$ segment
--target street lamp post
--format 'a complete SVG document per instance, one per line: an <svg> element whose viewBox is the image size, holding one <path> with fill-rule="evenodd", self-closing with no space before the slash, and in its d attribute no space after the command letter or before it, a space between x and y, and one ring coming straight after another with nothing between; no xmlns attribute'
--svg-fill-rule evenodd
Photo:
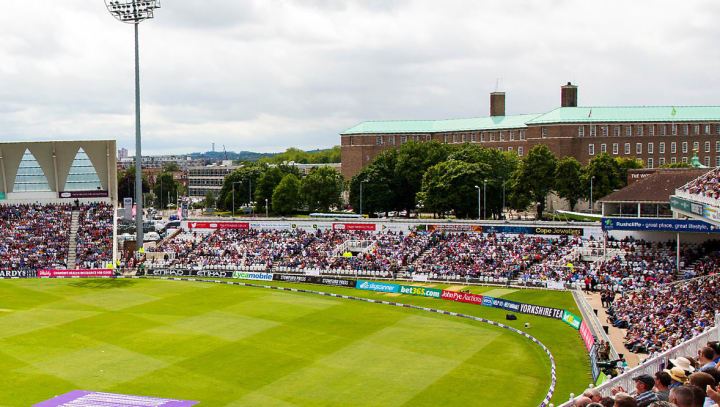
<svg viewBox="0 0 720 407"><path fill-rule="evenodd" d="M360 182L360 189L359 193L360 197L359 214L361 215L363 214L362 201L363 195L362 197L363 187L363 183L367 182L367 180L363 180L361 181Z"/></svg>
<svg viewBox="0 0 720 407"><path fill-rule="evenodd" d="M266 210L266 218L270 217L269 216L268 200L266 197L265 200L266 206L265 204Z"/></svg>
<svg viewBox="0 0 720 407"><path fill-rule="evenodd" d="M478 220L482 219L481 218L481 190L479 186L475 185L475 187L478 191Z"/></svg>
<svg viewBox="0 0 720 407"><path fill-rule="evenodd" d="M590 213L593 213L593 181L595 178L595 176L592 176L590 180L590 204L589 202L590 208L589 206Z"/></svg>
<svg viewBox="0 0 720 407"><path fill-rule="evenodd" d="M501 218L504 217L505 203L505 181L505 177L502 177L502 188L503 192L502 199L502 203Z"/></svg>
<svg viewBox="0 0 720 407"><path fill-rule="evenodd" d="M159 0L104 0L108 10L117 20L134 25L135 51L135 107L136 149L135 153L136 171L136 239L138 248L143 248L143 219L142 168L141 135L140 118L140 94L139 71L139 62L138 27L140 22L154 17L154 10L160 8L160 4Z"/></svg>
<svg viewBox="0 0 720 407"><path fill-rule="evenodd" d="M243 182L241 181L237 181L232 183L232 215L233 219L235 216L235 201L234 197L235 189L235 184L238 184Z"/></svg>
<svg viewBox="0 0 720 407"><path fill-rule="evenodd" d="M487 218L486 215L487 204L486 193L487 179L486 178L483 182L483 200L484 204L483 209L483 218L485 219Z"/></svg>
<svg viewBox="0 0 720 407"><path fill-rule="evenodd" d="M254 215L254 208L252 205L252 179L250 178L248 178L249 184L249 198L248 205L250 206L251 210L251 215Z"/></svg>

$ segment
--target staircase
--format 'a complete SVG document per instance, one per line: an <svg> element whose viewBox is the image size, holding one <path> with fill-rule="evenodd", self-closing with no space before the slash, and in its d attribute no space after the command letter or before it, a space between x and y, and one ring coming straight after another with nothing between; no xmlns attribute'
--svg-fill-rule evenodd
<svg viewBox="0 0 720 407"><path fill-rule="evenodd" d="M69 269L76 269L77 243L77 232L79 225L79 210L73 209L72 211L71 226L69 244L68 250L67 267Z"/></svg>

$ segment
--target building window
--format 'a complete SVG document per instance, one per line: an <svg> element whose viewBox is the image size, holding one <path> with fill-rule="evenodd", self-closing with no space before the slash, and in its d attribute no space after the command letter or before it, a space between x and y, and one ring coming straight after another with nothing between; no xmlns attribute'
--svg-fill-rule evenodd
<svg viewBox="0 0 720 407"><path fill-rule="evenodd" d="M687 163L688 161L688 157L682 157L682 161L683 163Z"/></svg>
<svg viewBox="0 0 720 407"><path fill-rule="evenodd" d="M402 137L401 135L401 144L405 144L407 141L407 136L403 135ZM448 141L447 137L448 137L446 134L445 139L445 143L449 142Z"/></svg>
<svg viewBox="0 0 720 407"><path fill-rule="evenodd" d="M695 126L694 124L694 131L695 135L699 135L700 133L700 125L696 124Z"/></svg>
<svg viewBox="0 0 720 407"><path fill-rule="evenodd" d="M526 134L525 130L520 130L519 135L520 133L520 140L526 140Z"/></svg>
<svg viewBox="0 0 720 407"><path fill-rule="evenodd" d="M699 142L693 142L693 152L698 152L699 150Z"/></svg>
<svg viewBox="0 0 720 407"><path fill-rule="evenodd" d="M490 132L492 133L489 133L489 141L491 142L495 141L495 137L494 133Z"/></svg>
<svg viewBox="0 0 720 407"><path fill-rule="evenodd" d="M647 164L648 168L653 168L654 162L653 163L653 158L648 158L647 160Z"/></svg>
<svg viewBox="0 0 720 407"><path fill-rule="evenodd" d="M716 161L715 165L716 167L720 167L720 156L716 156Z"/></svg>
<svg viewBox="0 0 720 407"><path fill-rule="evenodd" d="M382 136L377 136L376 139L376 145L382 145L383 143L383 141Z"/></svg>
<svg viewBox="0 0 720 407"><path fill-rule="evenodd" d="M648 132L649 136L654 136L655 132L654 133L655 126L652 124L648 126Z"/></svg>
<svg viewBox="0 0 720 407"><path fill-rule="evenodd" d="M671 145L671 151L669 151L673 154L675 154L677 151L676 144L677 144L676 142L672 142Z"/></svg>
<svg viewBox="0 0 720 407"><path fill-rule="evenodd" d="M641 154L642 152L642 143L636 143L636 154Z"/></svg>
<svg viewBox="0 0 720 407"><path fill-rule="evenodd" d="M476 133L472 133L471 136L471 142L475 143L477 140L477 138Z"/></svg>
<svg viewBox="0 0 720 407"><path fill-rule="evenodd" d="M589 149L589 155L592 156L594 155L594 144L590 144L588 145Z"/></svg>
<svg viewBox="0 0 720 407"><path fill-rule="evenodd" d="M614 126L614 134L617 138L618 137L620 136L620 127L618 126Z"/></svg>
<svg viewBox="0 0 720 407"><path fill-rule="evenodd" d="M462 137L462 142L465 143L466 141L466 135L464 134L462 134L461 139Z"/></svg>
<svg viewBox="0 0 720 407"><path fill-rule="evenodd" d="M498 151L502 152L503 151L503 147L498 147Z"/></svg>
<svg viewBox="0 0 720 407"><path fill-rule="evenodd" d="M458 136L457 134L453 134L452 137L452 139L453 143L457 143L458 141Z"/></svg>
<svg viewBox="0 0 720 407"><path fill-rule="evenodd" d="M653 154L654 152L654 143L648 143L647 146L647 153L649 154Z"/></svg>
<svg viewBox="0 0 720 407"><path fill-rule="evenodd" d="M674 136L678 135L677 134L677 124L673 124L671 127L671 134Z"/></svg>
<svg viewBox="0 0 720 407"><path fill-rule="evenodd" d="M712 150L711 149L710 142L708 141L706 142L705 143L705 152L708 153Z"/></svg>
<svg viewBox="0 0 720 407"><path fill-rule="evenodd" d="M414 134L413 139L415 142L419 142L419 135L415 135Z"/></svg>
<svg viewBox="0 0 720 407"><path fill-rule="evenodd" d="M719 153L720 153L720 141L716 141L715 146L715 151Z"/></svg>
<svg viewBox="0 0 720 407"><path fill-rule="evenodd" d="M518 155L519 156L523 156L523 147L521 146L519 146L517 151Z"/></svg>
<svg viewBox="0 0 720 407"><path fill-rule="evenodd" d="M624 153L629 156L631 148L630 143L625 143L624 148Z"/></svg>
<svg viewBox="0 0 720 407"><path fill-rule="evenodd" d="M636 128L636 132L638 136L642 136L643 134L643 125L637 125Z"/></svg>
<svg viewBox="0 0 720 407"><path fill-rule="evenodd" d="M708 156L707 155L704 159L704 165L707 167L711 166L710 165L710 157Z"/></svg>
<svg viewBox="0 0 720 407"><path fill-rule="evenodd" d="M686 142L682 142L682 153L687 153L688 151L688 143Z"/></svg>
<svg viewBox="0 0 720 407"><path fill-rule="evenodd" d="M480 139L481 142L485 142L485 133L483 132L481 132Z"/></svg>
<svg viewBox="0 0 720 407"><path fill-rule="evenodd" d="M627 127L626 125L626 135L627 137L631 137L632 135L632 128L629 124Z"/></svg>
<svg viewBox="0 0 720 407"><path fill-rule="evenodd" d="M545 127L541 127L541 136L542 138L546 138L547 136L547 128Z"/></svg>
<svg viewBox="0 0 720 407"><path fill-rule="evenodd" d="M607 151L606 144L602 143L604 144L601 144L600 148L600 152L602 153L606 153Z"/></svg>
<svg viewBox="0 0 720 407"><path fill-rule="evenodd" d="M515 133L514 131L510 131L509 134L509 139L510 141L514 141L515 139Z"/></svg>
<svg viewBox="0 0 720 407"><path fill-rule="evenodd" d="M426 135L425 138L426 141L428 142L432 140L432 136L430 135Z"/></svg>
<svg viewBox="0 0 720 407"><path fill-rule="evenodd" d="M388 137L388 144L390 145L394 145L395 143L395 137L396 136L392 135Z"/></svg>
<svg viewBox="0 0 720 407"><path fill-rule="evenodd" d="M351 146L354 145L354 136L350 136L350 144Z"/></svg>
<svg viewBox="0 0 720 407"><path fill-rule="evenodd" d="M499 141L505 141L505 133L501 131L500 133L499 131Z"/></svg>
<svg viewBox="0 0 720 407"><path fill-rule="evenodd" d="M704 134L708 135L709 133L710 135L710 125L708 124L707 123L704 127Z"/></svg>
<svg viewBox="0 0 720 407"><path fill-rule="evenodd" d="M514 149L514 147L513 146L509 146L508 148L508 152L513 151Z"/></svg>
<svg viewBox="0 0 720 407"><path fill-rule="evenodd" d="M676 157L671 157L671 164L675 164L677 161Z"/></svg>
<svg viewBox="0 0 720 407"><path fill-rule="evenodd" d="M601 126L601 130L603 138L608 136L608 126Z"/></svg>
<svg viewBox="0 0 720 407"><path fill-rule="evenodd" d="M590 135L591 137L595 137L596 135L596 127L595 125L591 125L590 128Z"/></svg>
<svg viewBox="0 0 720 407"><path fill-rule="evenodd" d="M689 126L690 125L687 124L683 125L683 135L687 136L688 134L689 136Z"/></svg>
<svg viewBox="0 0 720 407"><path fill-rule="evenodd" d="M584 137L584 126L579 126L578 129L578 137Z"/></svg>
<svg viewBox="0 0 720 407"><path fill-rule="evenodd" d="M444 135L444 143L446 143L447 145L449 137L448 135Z"/></svg>
<svg viewBox="0 0 720 407"><path fill-rule="evenodd" d="M667 134L667 130L666 125L661 125L660 128L660 132L662 136L666 136Z"/></svg>
<svg viewBox="0 0 720 407"><path fill-rule="evenodd" d="M661 166L661 168L664 164L665 166L665 159L664 157L660 157L659 160L659 166Z"/></svg>
<svg viewBox="0 0 720 407"><path fill-rule="evenodd" d="M615 156L616 155L619 153L619 147L618 143L613 143L612 148L612 152Z"/></svg>

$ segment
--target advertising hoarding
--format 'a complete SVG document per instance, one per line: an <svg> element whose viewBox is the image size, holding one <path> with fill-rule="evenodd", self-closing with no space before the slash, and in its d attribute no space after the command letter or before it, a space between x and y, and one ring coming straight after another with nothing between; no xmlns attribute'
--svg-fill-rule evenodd
<svg viewBox="0 0 720 407"><path fill-rule="evenodd" d="M469 303L476 304L482 304L483 300L483 296L481 295L444 290L441 293L441 298L447 300Z"/></svg>
<svg viewBox="0 0 720 407"><path fill-rule="evenodd" d="M393 293L397 293L399 290L399 286L396 284L383 283L366 281L362 280L357 280L356 284L356 288L364 290L384 292Z"/></svg>
<svg viewBox="0 0 720 407"><path fill-rule="evenodd" d="M250 228L250 224L246 222L188 222L188 228L191 229L230 229L247 230Z"/></svg>
<svg viewBox="0 0 720 407"><path fill-rule="evenodd" d="M401 285L398 291L402 294L421 296L435 298L440 298L441 296L442 290L438 289L428 288L424 287L412 286Z"/></svg>
<svg viewBox="0 0 720 407"><path fill-rule="evenodd" d="M39 269L38 272L38 277L100 277L113 276L113 270L109 269Z"/></svg>

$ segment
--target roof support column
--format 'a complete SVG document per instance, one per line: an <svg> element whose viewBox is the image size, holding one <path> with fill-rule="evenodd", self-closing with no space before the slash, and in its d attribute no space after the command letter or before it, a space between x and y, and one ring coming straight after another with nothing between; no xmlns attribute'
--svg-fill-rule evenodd
<svg viewBox="0 0 720 407"><path fill-rule="evenodd" d="M58 197L59 199L60 197L60 193L61 193L60 189L57 165L56 148L55 143L52 143L52 150L53 168L54 172L55 188L56 193Z"/></svg>
<svg viewBox="0 0 720 407"><path fill-rule="evenodd" d="M0 167L2 174L3 187L3 191L5 194L7 199L8 190L7 187L7 183L4 165L4 157L2 153L2 150L0 150Z"/></svg>
<svg viewBox="0 0 720 407"><path fill-rule="evenodd" d="M638 211L638 218L642 217L641 216L641 204L639 201L637 205Z"/></svg>

